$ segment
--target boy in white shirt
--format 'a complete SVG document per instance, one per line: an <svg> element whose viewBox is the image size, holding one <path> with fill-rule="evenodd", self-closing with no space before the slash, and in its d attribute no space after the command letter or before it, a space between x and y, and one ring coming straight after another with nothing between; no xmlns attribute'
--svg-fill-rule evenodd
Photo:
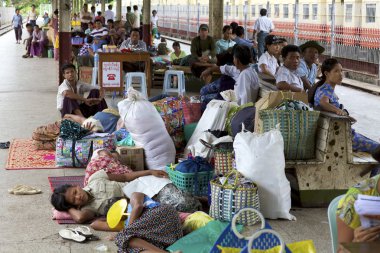
<svg viewBox="0 0 380 253"><path fill-rule="evenodd" d="M275 74L279 66L278 63L278 59L274 56L279 53L281 40L280 42L279 38L274 35L268 35L265 39L265 45L267 50L264 54L263 53L259 59L258 66L259 72L275 78Z"/></svg>
<svg viewBox="0 0 380 253"><path fill-rule="evenodd" d="M297 74L297 69L300 63L301 58L301 52L298 46L294 45L286 45L282 50L281 54L284 61L284 65L279 68L276 74L276 85L279 90L284 90L296 92L300 92L304 90L304 86L302 80Z"/></svg>
<svg viewBox="0 0 380 253"><path fill-rule="evenodd" d="M214 66L207 69L201 74L201 78L205 79L214 72L220 72L225 75L232 77L235 81L234 89L239 105L242 105L251 102L255 103L257 101L259 90L259 80L257 74L253 68L251 68L249 64L251 63L252 59L250 48L243 46L239 45L235 47L234 52L233 60L234 66L227 65L221 66Z"/></svg>

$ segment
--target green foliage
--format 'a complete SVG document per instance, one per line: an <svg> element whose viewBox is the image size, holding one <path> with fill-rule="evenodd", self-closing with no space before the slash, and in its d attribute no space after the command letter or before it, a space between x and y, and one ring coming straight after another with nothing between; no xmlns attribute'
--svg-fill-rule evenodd
<svg viewBox="0 0 380 253"><path fill-rule="evenodd" d="M22 12L24 12L30 9L31 9L31 5L34 4L36 7L37 10L40 4L46 4L50 3L50 0L5 0L6 6L13 6L22 10Z"/></svg>

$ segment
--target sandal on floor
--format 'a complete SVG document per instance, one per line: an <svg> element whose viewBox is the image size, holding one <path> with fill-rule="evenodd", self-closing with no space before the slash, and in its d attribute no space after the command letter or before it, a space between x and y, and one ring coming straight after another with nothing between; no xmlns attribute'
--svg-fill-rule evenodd
<svg viewBox="0 0 380 253"><path fill-rule="evenodd" d="M10 145L10 144L9 140L8 142L0 142L0 149L8 149Z"/></svg>
<svg viewBox="0 0 380 253"><path fill-rule="evenodd" d="M86 237L82 235L80 235L77 231L70 229L63 229L59 231L59 234L63 239L70 240L81 243L86 241Z"/></svg>
<svg viewBox="0 0 380 253"><path fill-rule="evenodd" d="M89 227L85 226L79 226L73 229L73 230L77 232L81 235L85 236L88 241L96 241L101 239L97 236L93 234L92 233Z"/></svg>
<svg viewBox="0 0 380 253"><path fill-rule="evenodd" d="M23 185L17 185L11 189L8 189L8 191L10 194L19 195L29 195L38 194L42 192L41 190L31 186Z"/></svg>

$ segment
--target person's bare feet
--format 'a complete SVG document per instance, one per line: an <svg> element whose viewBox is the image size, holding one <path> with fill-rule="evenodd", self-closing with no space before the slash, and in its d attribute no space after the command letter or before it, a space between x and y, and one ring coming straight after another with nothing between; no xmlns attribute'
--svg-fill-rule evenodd
<svg viewBox="0 0 380 253"><path fill-rule="evenodd" d="M106 237L106 239L110 241L114 241L116 237L117 233L112 233L112 234Z"/></svg>

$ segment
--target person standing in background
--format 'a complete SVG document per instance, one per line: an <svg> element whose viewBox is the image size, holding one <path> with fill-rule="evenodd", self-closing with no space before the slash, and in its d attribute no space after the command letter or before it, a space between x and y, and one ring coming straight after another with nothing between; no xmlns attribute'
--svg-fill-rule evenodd
<svg viewBox="0 0 380 253"><path fill-rule="evenodd" d="M83 32L87 30L88 28L88 24L92 19L91 14L88 10L88 5L84 3L83 8L80 13L81 28Z"/></svg>
<svg viewBox="0 0 380 253"><path fill-rule="evenodd" d="M135 22L136 17L134 13L131 10L131 6L129 6L127 7L126 20L125 27L127 35L128 36L129 36L133 27L134 22Z"/></svg>
<svg viewBox="0 0 380 253"><path fill-rule="evenodd" d="M95 6L91 6L91 10L90 15L92 19L91 21L94 23L96 15L96 7Z"/></svg>
<svg viewBox="0 0 380 253"><path fill-rule="evenodd" d="M105 20L107 23L108 21L109 20L114 20L114 16L115 16L114 12L112 10L113 6L112 5L108 5L108 10L106 10L104 14Z"/></svg>
<svg viewBox="0 0 380 253"><path fill-rule="evenodd" d="M152 12L151 22L152 28L152 33L153 39L158 38L158 21L157 12L158 11L154 10Z"/></svg>
<svg viewBox="0 0 380 253"><path fill-rule="evenodd" d="M258 56L260 59L260 56L264 53L265 47L265 39L268 34L274 30L274 26L272 20L267 17L267 10L265 9L261 9L260 12L261 17L258 18L255 22L253 29L253 40L257 32L258 52Z"/></svg>
<svg viewBox="0 0 380 253"><path fill-rule="evenodd" d="M136 16L135 21L133 24L132 28L136 28L140 29L140 15L138 10L138 6L136 5L133 6L133 7L135 18Z"/></svg>
<svg viewBox="0 0 380 253"><path fill-rule="evenodd" d="M20 11L21 10L17 9L15 10L15 14L12 19L12 23L15 33L16 40L16 44L20 44L22 39L22 16L20 15Z"/></svg>
<svg viewBox="0 0 380 253"><path fill-rule="evenodd" d="M38 17L38 14L35 8L35 7L34 3L31 7L32 7L31 11L28 12L27 23L29 23L34 27L36 25L36 21Z"/></svg>

